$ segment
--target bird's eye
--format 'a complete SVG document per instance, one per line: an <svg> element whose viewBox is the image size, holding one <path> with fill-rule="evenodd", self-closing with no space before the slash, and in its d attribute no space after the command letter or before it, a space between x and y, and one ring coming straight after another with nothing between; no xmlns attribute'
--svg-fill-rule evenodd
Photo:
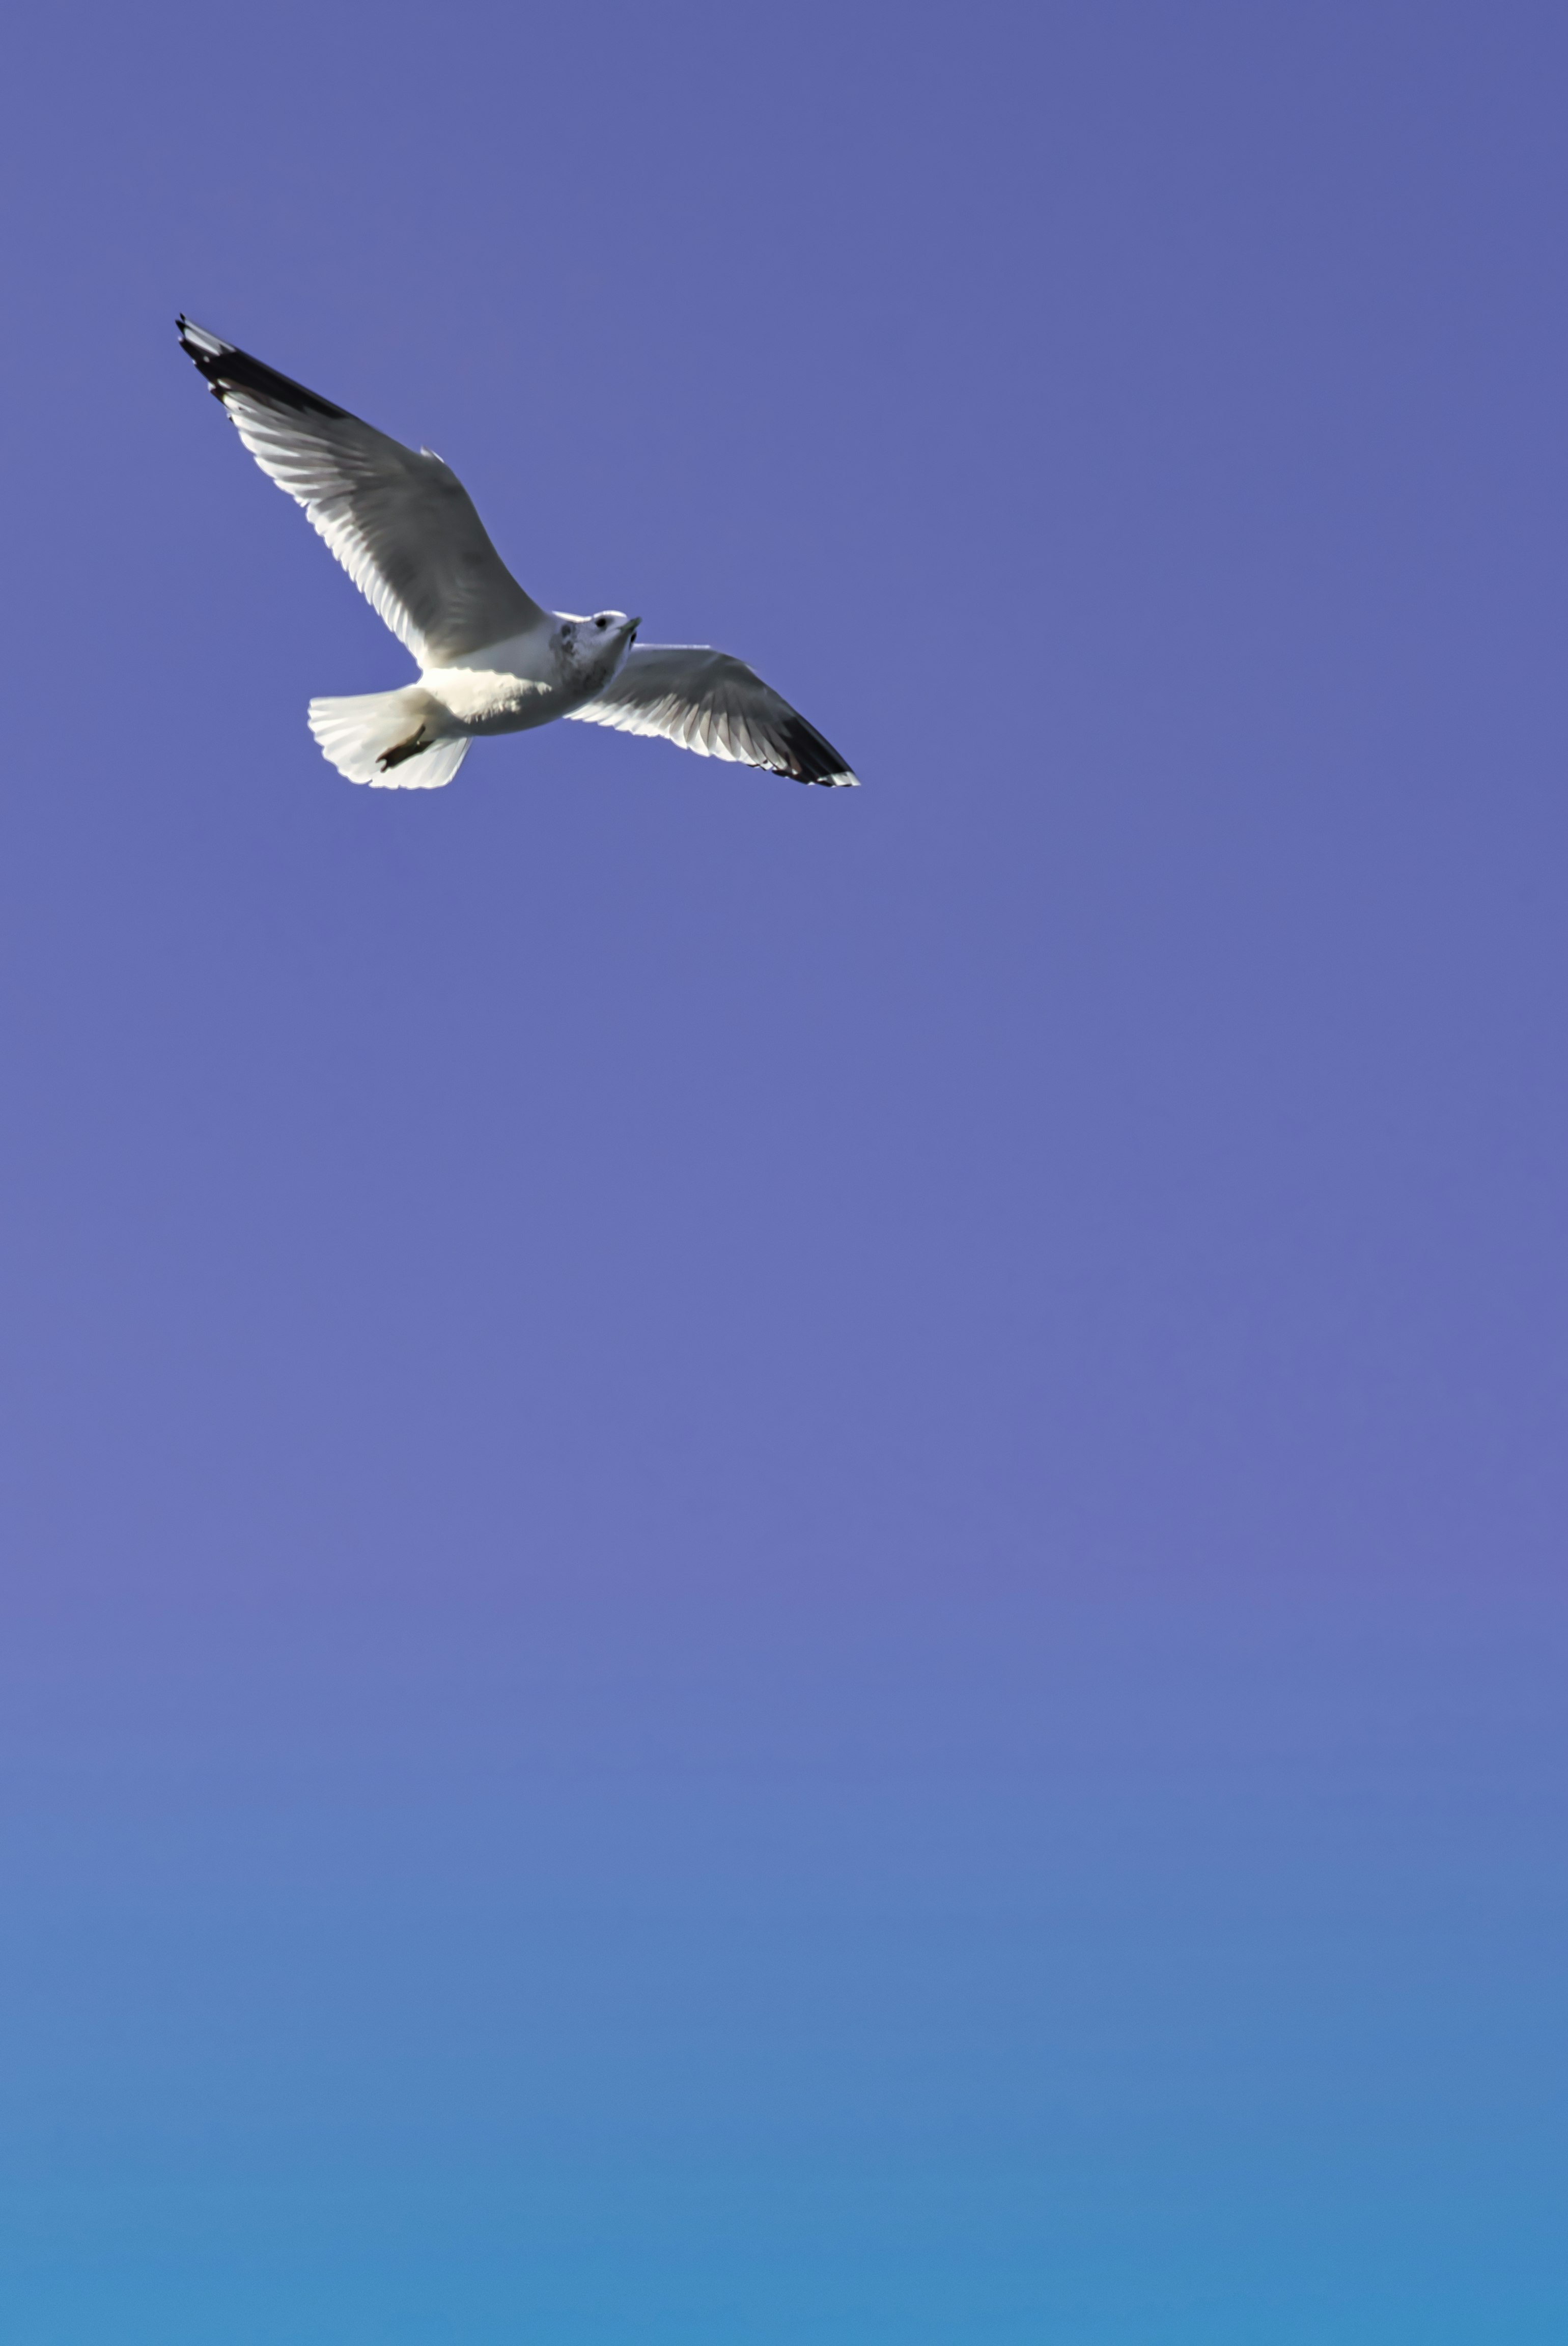
<svg viewBox="0 0 1568 2346"><path fill-rule="evenodd" d="M608 625L606 615L598 615L596 619L596 626L602 630Z"/></svg>

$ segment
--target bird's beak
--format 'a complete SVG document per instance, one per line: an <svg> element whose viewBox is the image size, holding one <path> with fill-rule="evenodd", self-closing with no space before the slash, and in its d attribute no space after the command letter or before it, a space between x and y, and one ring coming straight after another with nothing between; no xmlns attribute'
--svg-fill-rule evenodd
<svg viewBox="0 0 1568 2346"><path fill-rule="evenodd" d="M634 640L642 623L641 617L626 620L623 631L629 641Z"/></svg>

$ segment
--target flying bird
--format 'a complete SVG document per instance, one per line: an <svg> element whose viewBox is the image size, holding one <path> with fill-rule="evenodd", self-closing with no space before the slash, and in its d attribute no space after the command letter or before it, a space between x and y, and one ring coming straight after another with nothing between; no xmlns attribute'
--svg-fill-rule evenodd
<svg viewBox="0 0 1568 2346"><path fill-rule="evenodd" d="M473 737L526 730L564 717L667 739L693 750L828 787L854 785L858 779L826 739L740 659L708 647L637 644L640 620L609 608L584 617L545 609L522 589L502 562L455 473L428 448L415 452L181 316L178 338L263 471L302 506L313 527L421 668L418 681L388 692L311 700L310 728L327 759L350 780L382 787L438 787L453 780Z"/></svg>

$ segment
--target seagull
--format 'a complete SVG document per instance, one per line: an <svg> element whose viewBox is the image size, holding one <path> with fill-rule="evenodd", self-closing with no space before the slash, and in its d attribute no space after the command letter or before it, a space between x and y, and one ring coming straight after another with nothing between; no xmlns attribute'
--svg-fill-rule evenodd
<svg viewBox="0 0 1568 2346"><path fill-rule="evenodd" d="M420 667L418 681L390 692L311 700L309 725L324 755L348 780L378 787L441 787L453 779L473 737L530 729L560 718L667 739L688 750L827 787L856 786L858 779L826 739L740 659L706 646L636 644L641 620L607 608L587 617L548 611L532 599L505 569L456 474L427 447L415 452L182 316L178 338L262 470L301 505L318 534Z"/></svg>

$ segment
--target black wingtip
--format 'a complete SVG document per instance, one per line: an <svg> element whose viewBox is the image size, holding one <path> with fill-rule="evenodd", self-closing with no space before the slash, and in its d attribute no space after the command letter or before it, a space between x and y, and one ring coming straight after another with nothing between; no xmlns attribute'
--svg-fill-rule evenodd
<svg viewBox="0 0 1568 2346"><path fill-rule="evenodd" d="M216 378L219 362L229 352L230 346L195 323L182 311L177 319L177 329L181 347L201 372L214 396L222 401L224 385Z"/></svg>
<svg viewBox="0 0 1568 2346"><path fill-rule="evenodd" d="M777 770L804 784L834 787L854 786L858 780L840 755L809 721L793 712L782 730L783 744L789 762Z"/></svg>
<svg viewBox="0 0 1568 2346"><path fill-rule="evenodd" d="M246 389L278 405L298 412L313 413L341 420L350 413L201 327L181 313L177 321L179 342L218 399L223 401L230 390Z"/></svg>

